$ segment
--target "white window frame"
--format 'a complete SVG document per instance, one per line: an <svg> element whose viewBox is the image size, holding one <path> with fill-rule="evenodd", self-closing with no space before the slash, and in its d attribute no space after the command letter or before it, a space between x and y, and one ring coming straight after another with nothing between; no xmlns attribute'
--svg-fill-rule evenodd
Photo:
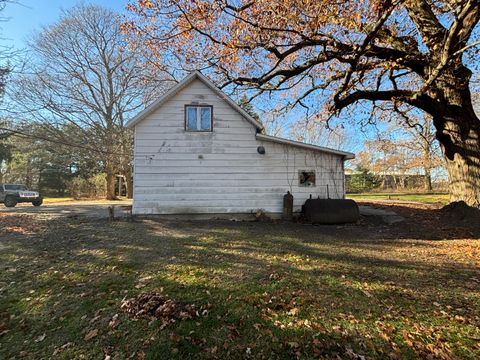
<svg viewBox="0 0 480 360"><path fill-rule="evenodd" d="M185 105L185 131L192 132L212 132L213 130L213 106L209 105ZM202 129L201 126L201 109L206 108L210 109L210 128L208 129ZM192 129L188 127L188 112L189 108L195 108L196 110L196 129Z"/></svg>

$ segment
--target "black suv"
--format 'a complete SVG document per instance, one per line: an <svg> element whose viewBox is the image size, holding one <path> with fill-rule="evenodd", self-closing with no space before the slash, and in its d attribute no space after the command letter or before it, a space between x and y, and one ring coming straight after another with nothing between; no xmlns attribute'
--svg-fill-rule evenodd
<svg viewBox="0 0 480 360"><path fill-rule="evenodd" d="M35 206L39 206L43 204L43 199L38 192L33 191L29 190L25 185L15 184L0 184L0 203L4 203L5 207L15 207L18 203L27 202L31 202Z"/></svg>

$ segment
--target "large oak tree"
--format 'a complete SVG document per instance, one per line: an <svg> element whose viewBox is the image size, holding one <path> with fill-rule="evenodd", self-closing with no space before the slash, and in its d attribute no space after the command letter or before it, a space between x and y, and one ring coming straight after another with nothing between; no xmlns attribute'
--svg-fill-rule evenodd
<svg viewBox="0 0 480 360"><path fill-rule="evenodd" d="M288 91L295 104L303 104L310 96L328 97L329 110L337 113L360 102L369 102L372 108L377 107L406 114L409 108L414 107L431 115L436 129L436 137L441 144L450 177L451 200L463 200L473 206L480 206L480 121L473 109L471 91L469 87L472 70L478 66L478 59L480 0L403 0L391 1L369 0L349 1L327 0L195 0L138 0L128 5L133 15L125 25L133 36L142 39L146 49L154 60L178 58L183 65L190 68L208 66L224 85L238 85L261 92Z"/></svg>

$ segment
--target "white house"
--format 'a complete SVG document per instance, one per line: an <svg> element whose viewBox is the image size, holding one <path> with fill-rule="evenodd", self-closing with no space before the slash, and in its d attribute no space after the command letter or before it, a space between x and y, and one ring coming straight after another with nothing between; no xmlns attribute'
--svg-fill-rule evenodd
<svg viewBox="0 0 480 360"><path fill-rule="evenodd" d="M128 122L127 126L135 129L133 214L230 214L253 213L261 209L267 213L282 213L283 197L289 190L294 195L294 211L298 210L309 196L325 198L343 198L345 194L344 178L344 160L354 159L354 154L265 135L261 124L252 117L199 72L193 72L146 109Z"/></svg>

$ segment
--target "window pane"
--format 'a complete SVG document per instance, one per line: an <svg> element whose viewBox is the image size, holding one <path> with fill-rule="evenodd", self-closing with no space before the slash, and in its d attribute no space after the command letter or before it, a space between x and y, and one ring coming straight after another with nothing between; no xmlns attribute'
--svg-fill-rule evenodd
<svg viewBox="0 0 480 360"><path fill-rule="evenodd" d="M196 107L187 107L187 130L197 130L197 126L196 115L197 111Z"/></svg>
<svg viewBox="0 0 480 360"><path fill-rule="evenodd" d="M16 191L22 191L27 190L27 187L23 185L17 185L13 184L15 185L4 185L5 190Z"/></svg>
<svg viewBox="0 0 480 360"><path fill-rule="evenodd" d="M201 129L204 130L211 130L211 108L207 107L202 107L201 110Z"/></svg>
<svg viewBox="0 0 480 360"><path fill-rule="evenodd" d="M313 171L299 171L299 186L310 187L315 186L316 181L315 172Z"/></svg>

